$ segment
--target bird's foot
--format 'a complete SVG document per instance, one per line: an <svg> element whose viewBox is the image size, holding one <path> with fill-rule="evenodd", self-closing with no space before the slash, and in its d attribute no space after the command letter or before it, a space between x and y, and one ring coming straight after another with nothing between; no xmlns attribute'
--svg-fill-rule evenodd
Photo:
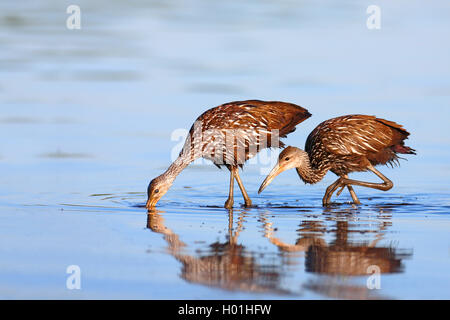
<svg viewBox="0 0 450 320"><path fill-rule="evenodd" d="M225 202L224 207L227 209L232 209L234 204L234 203L233 199L229 199Z"/></svg>
<svg viewBox="0 0 450 320"><path fill-rule="evenodd" d="M322 204L322 206L325 207L330 207L338 205L336 204L338 203L334 203L329 200L325 201L323 199Z"/></svg>
<svg viewBox="0 0 450 320"><path fill-rule="evenodd" d="M250 200L246 201L245 202L244 207L249 208L253 206L252 203L252 201Z"/></svg>

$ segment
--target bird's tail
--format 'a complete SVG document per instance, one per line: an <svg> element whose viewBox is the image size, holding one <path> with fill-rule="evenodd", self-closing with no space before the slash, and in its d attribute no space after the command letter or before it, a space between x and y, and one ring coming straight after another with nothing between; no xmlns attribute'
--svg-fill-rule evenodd
<svg viewBox="0 0 450 320"><path fill-rule="evenodd" d="M393 151L397 153L404 154L412 154L416 155L416 150L407 146L403 145L400 145L398 144L393 147Z"/></svg>

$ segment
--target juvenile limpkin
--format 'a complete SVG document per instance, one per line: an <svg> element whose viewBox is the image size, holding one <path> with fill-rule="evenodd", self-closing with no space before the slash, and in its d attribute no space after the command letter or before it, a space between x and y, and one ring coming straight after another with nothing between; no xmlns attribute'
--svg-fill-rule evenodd
<svg viewBox="0 0 450 320"><path fill-rule="evenodd" d="M192 162L200 157L210 160L219 168L224 164L230 171L230 180L229 195L225 204L225 208L232 208L234 202L233 198L234 180L236 179L245 201L245 206L251 206L251 201L244 187L238 172L238 167L242 167L247 160L255 155L262 149L270 147L285 147L279 139L294 131L295 126L311 116L307 110L294 104L284 102L274 101L246 100L227 103L208 110L198 117L192 126L183 148L178 157L165 172L151 181L147 190L148 198L146 208L153 208L160 199L170 188L178 174Z"/></svg>
<svg viewBox="0 0 450 320"><path fill-rule="evenodd" d="M280 173L291 168L296 168L298 174L305 183L313 184L319 182L329 170L340 177L327 188L322 202L324 206L329 205L332 194L339 188L338 195L347 187L355 204L361 204L351 185L362 186L387 191L393 187L393 183L375 168L376 165L381 165L398 163L399 154L415 154L415 150L404 145L404 141L410 135L402 126L394 122L366 115L346 115L325 121L318 125L309 135L305 144L305 151L289 146L280 153L278 162L260 186L259 193ZM354 172L372 170L384 183L373 183L349 179L347 174Z"/></svg>

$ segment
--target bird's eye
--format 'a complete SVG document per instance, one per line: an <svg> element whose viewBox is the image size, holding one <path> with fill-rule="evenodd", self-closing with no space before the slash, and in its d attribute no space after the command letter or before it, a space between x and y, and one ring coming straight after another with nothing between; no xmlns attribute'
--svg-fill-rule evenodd
<svg viewBox="0 0 450 320"><path fill-rule="evenodd" d="M155 192L153 193L158 193L159 191L159 189L157 189L153 191Z"/></svg>
<svg viewBox="0 0 450 320"><path fill-rule="evenodd" d="M285 161L287 161L291 158L287 157L286 156Z"/></svg>

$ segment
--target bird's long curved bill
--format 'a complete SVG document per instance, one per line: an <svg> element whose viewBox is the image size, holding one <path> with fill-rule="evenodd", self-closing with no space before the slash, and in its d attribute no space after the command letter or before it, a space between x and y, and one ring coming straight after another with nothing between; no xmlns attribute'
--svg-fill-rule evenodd
<svg viewBox="0 0 450 320"><path fill-rule="evenodd" d="M272 181L275 177L285 170L283 167L282 167L277 163L262 183L258 191L258 193L261 193Z"/></svg>

